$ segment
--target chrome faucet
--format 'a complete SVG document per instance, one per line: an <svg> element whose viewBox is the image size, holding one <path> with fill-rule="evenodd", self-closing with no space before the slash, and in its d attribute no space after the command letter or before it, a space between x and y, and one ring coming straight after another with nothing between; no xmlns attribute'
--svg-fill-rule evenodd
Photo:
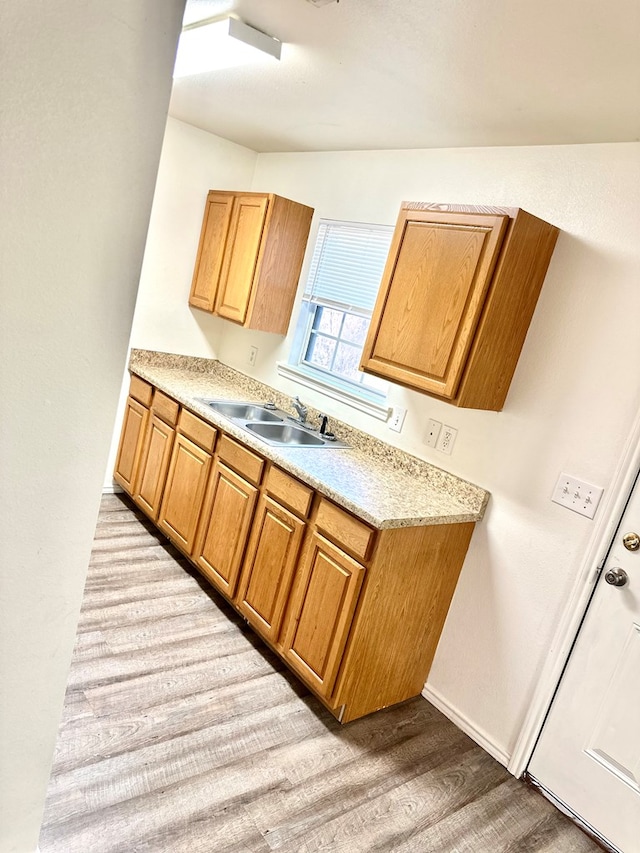
<svg viewBox="0 0 640 853"><path fill-rule="evenodd" d="M328 417L323 414L319 414L318 418L320 421L319 434L328 441L335 441L336 437L334 433L328 430Z"/></svg>
<svg viewBox="0 0 640 853"><path fill-rule="evenodd" d="M308 411L307 407L302 404L298 396L295 396L292 401L292 406L296 411L298 415L298 419L301 424L305 424L307 419Z"/></svg>

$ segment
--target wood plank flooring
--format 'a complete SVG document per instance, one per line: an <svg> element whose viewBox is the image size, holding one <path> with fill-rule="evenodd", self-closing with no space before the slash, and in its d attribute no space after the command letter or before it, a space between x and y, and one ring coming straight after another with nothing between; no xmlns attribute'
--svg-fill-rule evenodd
<svg viewBox="0 0 640 853"><path fill-rule="evenodd" d="M600 848L538 794L517 780L422 698L341 727L179 555L125 499L105 495L97 528L40 840L40 853L309 853L316 851L361 853L592 853Z"/></svg>

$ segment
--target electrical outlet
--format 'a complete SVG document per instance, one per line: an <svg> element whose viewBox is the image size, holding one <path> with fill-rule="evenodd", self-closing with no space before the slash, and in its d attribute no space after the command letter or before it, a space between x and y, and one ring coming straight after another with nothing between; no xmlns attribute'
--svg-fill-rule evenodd
<svg viewBox="0 0 640 853"><path fill-rule="evenodd" d="M394 406L388 421L388 428L391 430L399 433L402 429L407 411L406 408L398 406Z"/></svg>
<svg viewBox="0 0 640 853"><path fill-rule="evenodd" d="M603 488L587 483L569 475L561 473L556 484L551 500L560 505L591 519L593 518L598 505L603 493Z"/></svg>
<svg viewBox="0 0 640 853"><path fill-rule="evenodd" d="M249 366L255 366L256 364L258 352L258 346L251 346L249 350L249 354L248 361Z"/></svg>
<svg viewBox="0 0 640 853"><path fill-rule="evenodd" d="M436 444L436 449L439 451L449 455L452 453L453 448L457 435L458 430L445 424L443 426Z"/></svg>
<svg viewBox="0 0 640 853"><path fill-rule="evenodd" d="M435 448L442 428L442 423L431 418L427 423L427 429L424 441L427 446L430 447Z"/></svg>

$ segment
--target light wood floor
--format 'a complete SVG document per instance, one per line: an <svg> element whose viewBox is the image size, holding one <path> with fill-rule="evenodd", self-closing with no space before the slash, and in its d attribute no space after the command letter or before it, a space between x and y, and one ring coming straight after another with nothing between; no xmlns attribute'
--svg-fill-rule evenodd
<svg viewBox="0 0 640 853"><path fill-rule="evenodd" d="M422 698L341 727L255 637L229 606L202 584L186 563L137 512L117 496L106 496L99 519L40 840L40 853L307 853L325 851L348 853L589 853L600 849L538 794L518 781Z"/></svg>

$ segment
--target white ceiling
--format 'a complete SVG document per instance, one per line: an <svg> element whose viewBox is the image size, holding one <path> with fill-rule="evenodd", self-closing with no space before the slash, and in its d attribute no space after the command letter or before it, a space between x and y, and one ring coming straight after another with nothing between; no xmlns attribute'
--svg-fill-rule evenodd
<svg viewBox="0 0 640 853"><path fill-rule="evenodd" d="M342 0L318 8L306 0L187 0L185 24L228 12L283 42L281 62L266 58L264 63L175 80L170 109L171 116L261 152L558 144L640 140L640 0Z"/></svg>

